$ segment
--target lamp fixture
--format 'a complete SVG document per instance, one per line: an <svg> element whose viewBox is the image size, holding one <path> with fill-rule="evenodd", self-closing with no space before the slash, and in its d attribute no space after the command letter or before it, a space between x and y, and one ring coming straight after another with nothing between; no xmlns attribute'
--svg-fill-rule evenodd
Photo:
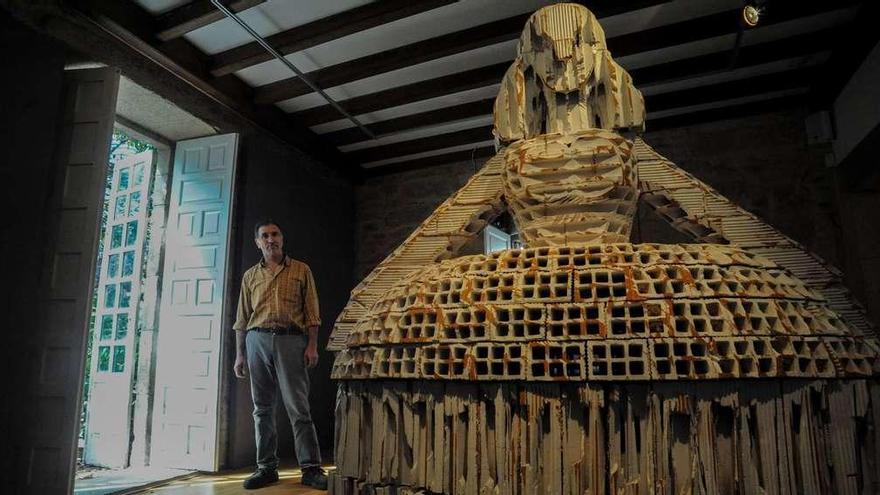
<svg viewBox="0 0 880 495"><path fill-rule="evenodd" d="M760 20L762 9L753 3L748 3L743 8L741 17L743 22L747 27L751 28L757 26Z"/></svg>

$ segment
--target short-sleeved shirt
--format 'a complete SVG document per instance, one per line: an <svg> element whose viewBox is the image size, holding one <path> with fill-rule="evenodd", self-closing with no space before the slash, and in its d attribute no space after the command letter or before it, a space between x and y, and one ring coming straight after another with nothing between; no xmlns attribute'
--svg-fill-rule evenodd
<svg viewBox="0 0 880 495"><path fill-rule="evenodd" d="M246 330L259 327L267 328L296 326L302 329L320 325L319 306L315 284L310 268L304 263L293 259L285 255L283 263L273 269L267 266L263 260L246 271L243 276L234 330Z"/></svg>

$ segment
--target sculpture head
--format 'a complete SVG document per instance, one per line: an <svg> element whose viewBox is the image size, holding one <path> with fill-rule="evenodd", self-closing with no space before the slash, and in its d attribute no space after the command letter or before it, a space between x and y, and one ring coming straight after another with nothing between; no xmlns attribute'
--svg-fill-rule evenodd
<svg viewBox="0 0 880 495"><path fill-rule="evenodd" d="M592 129L619 130L623 129L642 130L644 126L644 108L642 94L633 86L630 75L613 61L606 45L604 33L595 16L582 5L564 3L545 7L533 14L527 23L520 38L517 57L503 79L495 105L495 134L505 143L549 133L569 133Z"/></svg>
<svg viewBox="0 0 880 495"><path fill-rule="evenodd" d="M544 85L556 92L566 94L580 89L584 84L588 84L602 54L607 48L603 30L592 13L584 7L574 4L560 4L537 11L525 26L518 47L518 58L527 59L535 75Z"/></svg>

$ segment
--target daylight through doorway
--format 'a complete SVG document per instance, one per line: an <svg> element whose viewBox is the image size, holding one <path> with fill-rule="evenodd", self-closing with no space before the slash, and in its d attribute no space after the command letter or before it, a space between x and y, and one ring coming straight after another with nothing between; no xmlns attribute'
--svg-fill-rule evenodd
<svg viewBox="0 0 880 495"><path fill-rule="evenodd" d="M117 129L112 137L101 222L101 232L96 263L95 291L92 301L86 360L81 428L78 448L79 476L101 468L124 468L130 465L132 408L134 397L133 390L136 380L138 313L144 276L144 263L149 235L148 220L151 207L150 195L156 150L151 144L134 139Z"/></svg>

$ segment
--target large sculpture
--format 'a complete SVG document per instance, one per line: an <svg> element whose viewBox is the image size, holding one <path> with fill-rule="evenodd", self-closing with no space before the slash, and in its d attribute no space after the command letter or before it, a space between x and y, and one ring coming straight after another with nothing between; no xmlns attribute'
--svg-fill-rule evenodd
<svg viewBox="0 0 880 495"><path fill-rule="evenodd" d="M835 285L835 274L804 249L725 200L657 155L633 134L645 127L642 98L625 71L612 61L596 18L581 5L561 4L539 10L528 22L521 37L518 57L505 76L495 105L496 135L505 147L356 288L334 331L334 378L340 380L336 414L336 470L331 476L333 493L866 493L878 490L880 404L878 344L875 334ZM628 244L643 166L650 176L645 199L678 228L707 243L679 245ZM528 247L486 255L454 257L456 249L507 206ZM693 201L690 186L699 188L705 211L689 215L680 206ZM773 238L773 245L759 246L760 235Z"/></svg>

